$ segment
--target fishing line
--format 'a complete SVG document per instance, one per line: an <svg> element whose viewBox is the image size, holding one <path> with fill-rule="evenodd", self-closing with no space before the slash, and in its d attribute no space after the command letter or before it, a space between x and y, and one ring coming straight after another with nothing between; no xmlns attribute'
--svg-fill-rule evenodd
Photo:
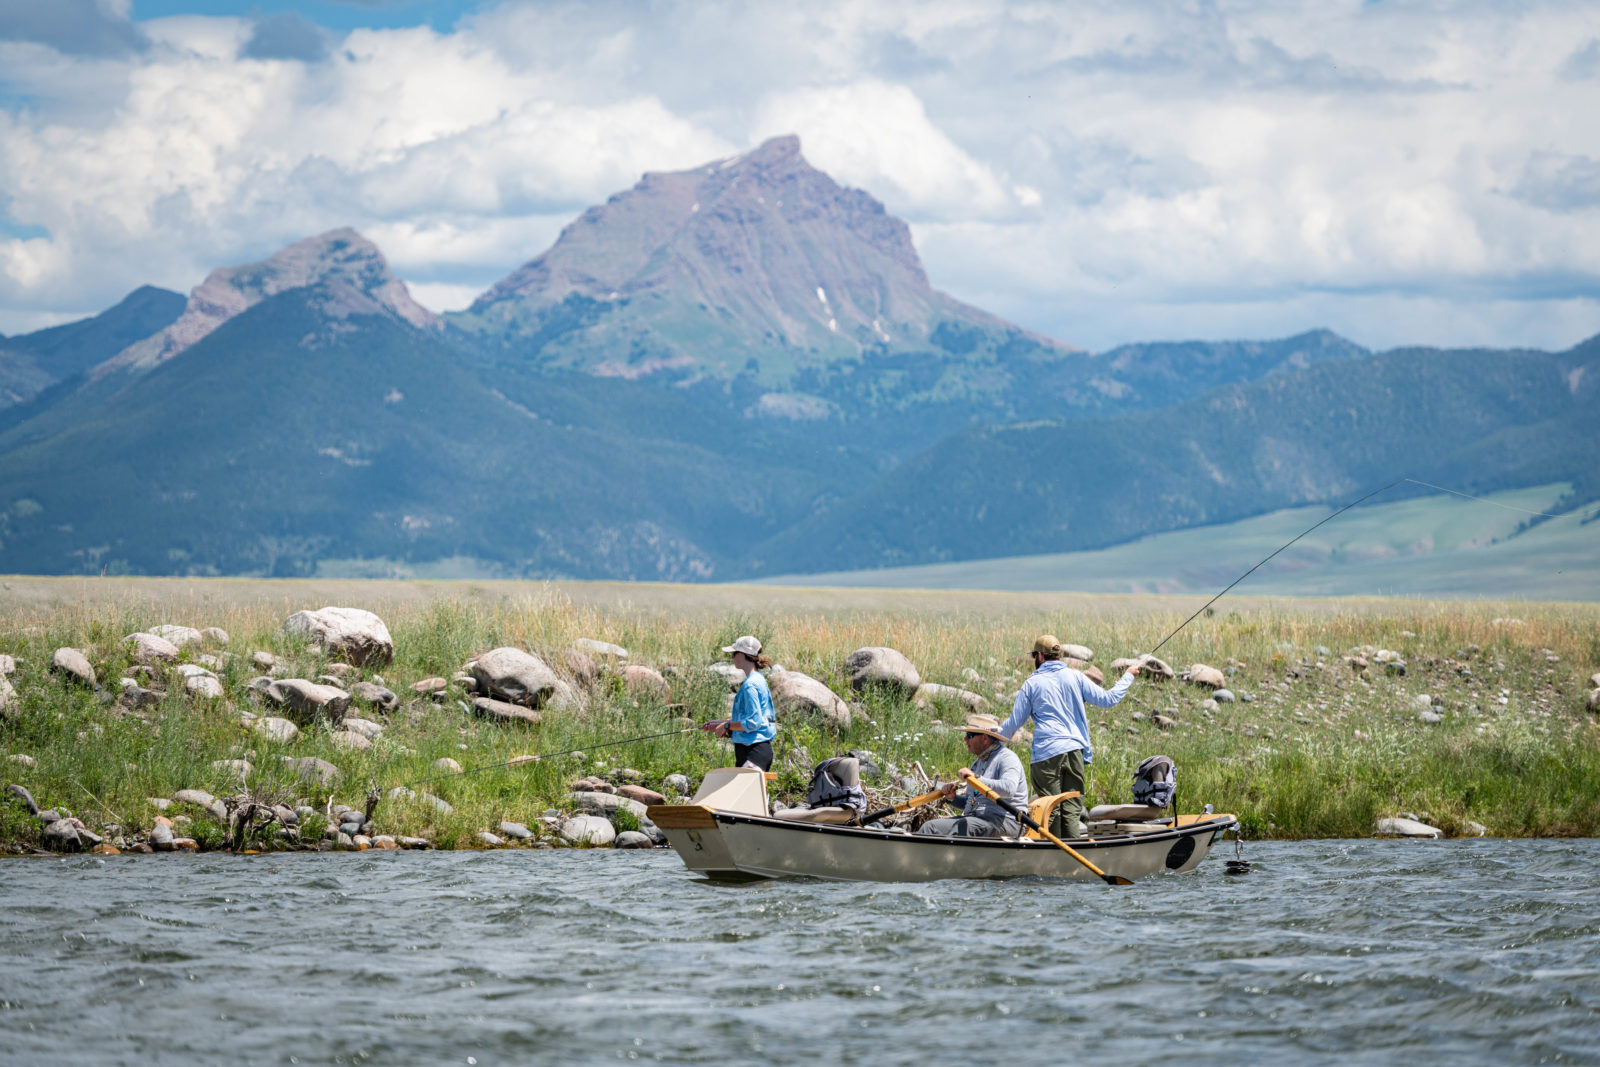
<svg viewBox="0 0 1600 1067"><path fill-rule="evenodd" d="M568 750L534 755L519 756L507 761L432 776L405 784L406 788L444 779L474 774L489 770L519 765L596 749L619 746L636 742L700 731L699 725L683 729L584 746Z"/></svg>
<svg viewBox="0 0 1600 1067"><path fill-rule="evenodd" d="M1410 483L1505 509L1539 517L1556 518L1557 516L1512 506L1408 477L1402 477L1340 508L1305 530L1260 561L1214 596L1157 644L1149 654L1153 655L1163 646L1225 594L1273 558L1325 523L1368 500L1400 485Z"/></svg>

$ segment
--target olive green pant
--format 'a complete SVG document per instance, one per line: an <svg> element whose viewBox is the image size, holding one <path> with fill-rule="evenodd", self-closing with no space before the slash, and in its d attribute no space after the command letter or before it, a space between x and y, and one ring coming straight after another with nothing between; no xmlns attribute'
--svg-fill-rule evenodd
<svg viewBox="0 0 1600 1067"><path fill-rule="evenodd" d="M1082 749L1076 749L1030 764L1030 783L1036 797L1048 796L1071 791L1083 792L1085 788L1085 768L1084 755ZM1049 828L1056 836L1063 838L1075 838L1083 835L1081 822L1084 810L1082 797L1062 801L1054 810Z"/></svg>

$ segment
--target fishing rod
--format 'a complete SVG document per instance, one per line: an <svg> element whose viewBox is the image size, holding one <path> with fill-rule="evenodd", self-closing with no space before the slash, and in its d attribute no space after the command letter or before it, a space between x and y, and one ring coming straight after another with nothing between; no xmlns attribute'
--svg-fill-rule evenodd
<svg viewBox="0 0 1600 1067"><path fill-rule="evenodd" d="M1370 499L1403 484L1409 483L1452 494L1457 496L1538 517L1553 518L1558 516L1516 507L1407 477L1402 477L1340 508L1306 529L1265 557L1209 600L1155 646L1148 655L1152 656L1219 599L1265 564L1298 541L1334 518Z"/></svg>
<svg viewBox="0 0 1600 1067"><path fill-rule="evenodd" d="M504 762L479 766L459 771L451 771L406 783L405 789L435 781L479 773L485 771L530 763L591 750L624 745L646 740L655 739L700 731L700 726L639 736L562 751L533 755L518 756Z"/></svg>

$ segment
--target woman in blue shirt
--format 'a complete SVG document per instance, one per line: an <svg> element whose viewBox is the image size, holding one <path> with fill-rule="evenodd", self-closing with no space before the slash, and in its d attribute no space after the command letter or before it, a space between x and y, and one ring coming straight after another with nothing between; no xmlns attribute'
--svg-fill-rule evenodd
<svg viewBox="0 0 1600 1067"><path fill-rule="evenodd" d="M771 742L776 733L776 717L767 680L759 671L771 667L772 659L762 654L760 641L752 635L739 637L731 646L725 646L721 651L731 654L734 666L745 672L745 678L735 697L730 719L708 723L702 728L734 740L735 766L753 765L764 771L770 770L773 758Z"/></svg>

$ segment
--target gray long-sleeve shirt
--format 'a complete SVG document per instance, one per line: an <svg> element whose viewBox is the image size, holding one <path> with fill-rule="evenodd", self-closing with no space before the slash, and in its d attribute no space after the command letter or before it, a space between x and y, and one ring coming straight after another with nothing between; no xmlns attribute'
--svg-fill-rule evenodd
<svg viewBox="0 0 1600 1067"><path fill-rule="evenodd" d="M1028 800L1028 790L1025 773L1020 759L1004 744L995 742L986 752L973 760L970 766L972 773L999 795L1026 811ZM1015 818L997 803L989 800L975 790L969 789L963 814L994 822Z"/></svg>

